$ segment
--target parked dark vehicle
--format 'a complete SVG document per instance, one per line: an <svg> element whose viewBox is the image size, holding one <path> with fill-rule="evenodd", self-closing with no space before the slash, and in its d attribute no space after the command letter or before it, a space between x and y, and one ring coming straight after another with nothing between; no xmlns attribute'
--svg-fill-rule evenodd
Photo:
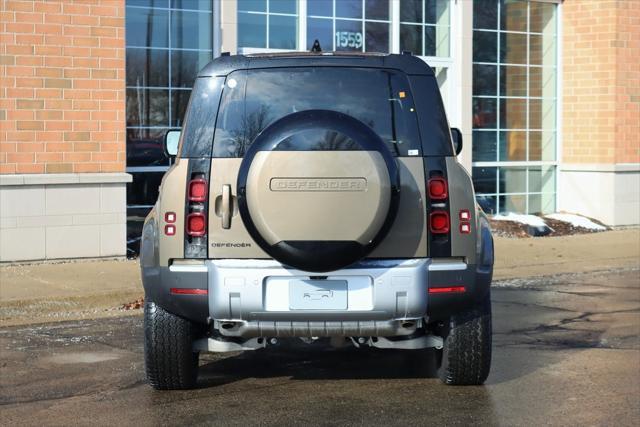
<svg viewBox="0 0 640 427"><path fill-rule="evenodd" d="M487 219L475 202L471 179L456 158L463 144L459 130L450 130L432 68L412 55L289 53L283 54L220 57L203 69L196 81L181 134L168 133L167 151L177 159L164 177L157 203L144 224L140 259L145 293L145 357L148 382L156 389L190 388L196 384L199 351L257 350L290 336L308 339L327 338L331 344L411 350L436 348L440 356L439 377L447 384L483 384L489 372L491 355L491 319L490 286L493 268L493 241Z"/></svg>

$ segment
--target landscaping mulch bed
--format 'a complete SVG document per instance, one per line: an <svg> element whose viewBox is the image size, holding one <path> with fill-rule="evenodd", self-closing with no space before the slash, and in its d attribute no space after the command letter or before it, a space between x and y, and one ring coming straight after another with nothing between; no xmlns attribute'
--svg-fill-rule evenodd
<svg viewBox="0 0 640 427"><path fill-rule="evenodd" d="M528 226L524 224L518 222L502 220L494 220L490 219L491 228L494 236L504 237L511 238L527 238L532 237L527 230Z"/></svg>
<svg viewBox="0 0 640 427"><path fill-rule="evenodd" d="M570 223L545 217L543 218L549 228L547 234L539 234L529 225L514 221L502 220L494 220L490 218L490 222L493 234L496 236L511 238L550 237L563 236L579 234L589 234L604 231L575 226ZM593 222L605 226L601 222L591 219Z"/></svg>

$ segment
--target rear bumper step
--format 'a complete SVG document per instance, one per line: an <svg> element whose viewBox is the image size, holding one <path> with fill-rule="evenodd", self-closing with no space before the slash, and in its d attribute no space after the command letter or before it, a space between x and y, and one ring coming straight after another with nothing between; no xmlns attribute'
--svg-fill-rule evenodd
<svg viewBox="0 0 640 427"><path fill-rule="evenodd" d="M223 336L238 337L277 337L281 338L290 337L328 337L341 336L345 337L358 336L373 336L377 337L388 336L402 336L409 335L415 332L417 328L422 326L422 320L411 320L367 321L242 321L233 322L216 321L214 326Z"/></svg>

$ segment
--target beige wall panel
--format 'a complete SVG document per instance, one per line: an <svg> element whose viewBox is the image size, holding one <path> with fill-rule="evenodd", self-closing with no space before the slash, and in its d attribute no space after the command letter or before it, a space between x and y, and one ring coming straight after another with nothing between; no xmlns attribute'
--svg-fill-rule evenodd
<svg viewBox="0 0 640 427"><path fill-rule="evenodd" d="M0 230L0 262L12 261L33 260L45 259L45 227L38 227L36 228L13 228Z"/></svg>
<svg viewBox="0 0 640 427"><path fill-rule="evenodd" d="M9 187L0 187L0 217L39 216L45 214L45 192L43 187L29 186L14 186Z"/></svg>
<svg viewBox="0 0 640 427"><path fill-rule="evenodd" d="M62 215L85 214L100 213L101 208L100 203L100 189L99 185L90 184L86 185L57 185L45 187L46 207L46 215Z"/></svg>
<svg viewBox="0 0 640 427"><path fill-rule="evenodd" d="M48 227L46 230L46 256L48 259L61 258L72 258L95 257L100 256L100 232L99 227L91 225L85 226L74 226Z"/></svg>

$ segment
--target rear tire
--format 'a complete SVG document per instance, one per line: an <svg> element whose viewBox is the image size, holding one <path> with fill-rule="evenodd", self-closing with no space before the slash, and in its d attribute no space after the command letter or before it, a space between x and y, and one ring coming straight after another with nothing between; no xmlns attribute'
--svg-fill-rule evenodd
<svg viewBox="0 0 640 427"><path fill-rule="evenodd" d="M152 302L145 302L144 309L144 350L146 375L149 383L153 388L158 390L189 389L195 386L197 377L199 353L194 353L192 347L197 328L194 323L166 311Z"/></svg>
<svg viewBox="0 0 640 427"><path fill-rule="evenodd" d="M461 313L451 316L449 323L448 333L444 338L441 361L438 371L438 375L442 382L448 385L482 385L489 374L491 362L492 342L491 306L490 293L487 294L483 301L475 307Z"/></svg>

